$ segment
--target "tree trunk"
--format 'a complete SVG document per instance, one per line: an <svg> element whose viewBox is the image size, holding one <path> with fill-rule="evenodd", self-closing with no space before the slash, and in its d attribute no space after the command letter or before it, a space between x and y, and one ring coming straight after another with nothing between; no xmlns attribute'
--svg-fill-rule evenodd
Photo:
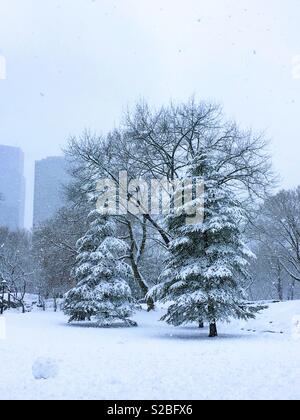
<svg viewBox="0 0 300 420"><path fill-rule="evenodd" d="M129 260L130 258L131 265L133 272L134 278L144 296L146 296L149 291L149 288L140 272L138 264L135 257L135 248L136 246L134 238L133 231L132 227L130 223L128 223L128 224L129 233L131 241L130 254ZM146 302L148 307L148 312L155 309L155 306L154 301L152 298L148 298Z"/></svg>
<svg viewBox="0 0 300 420"><path fill-rule="evenodd" d="M149 297L147 300L147 308L148 306L147 311L149 312L153 310L155 310L155 303L152 297Z"/></svg>
<svg viewBox="0 0 300 420"><path fill-rule="evenodd" d="M0 314L3 315L4 313L4 305L5 293L5 289L3 288L1 299L1 303Z"/></svg>
<svg viewBox="0 0 300 420"><path fill-rule="evenodd" d="M58 309L57 300L57 296L54 296L53 299L54 308L54 312L56 313Z"/></svg>
<svg viewBox="0 0 300 420"><path fill-rule="evenodd" d="M134 258L131 258L131 264L133 271L134 277L141 290L145 297L149 290L148 287L145 283L140 273Z"/></svg>
<svg viewBox="0 0 300 420"><path fill-rule="evenodd" d="M131 265L133 270L134 276L135 279L141 290L144 295L145 296L146 296L149 290L149 289L144 280L142 277L141 273L140 273L134 258L131 258ZM152 298L148 298L146 302L147 304L147 311L149 312L155 309L155 304L153 299Z"/></svg>
<svg viewBox="0 0 300 420"><path fill-rule="evenodd" d="M294 295L295 291L296 281L294 280L292 280L289 288L289 295L288 300L293 301L294 299Z"/></svg>
<svg viewBox="0 0 300 420"><path fill-rule="evenodd" d="M216 322L212 322L211 324L210 322L210 330L209 337L212 338L217 337L218 335Z"/></svg>
<svg viewBox="0 0 300 420"><path fill-rule="evenodd" d="M202 329L204 328L204 324L203 320L199 320L199 328Z"/></svg>
<svg viewBox="0 0 300 420"><path fill-rule="evenodd" d="M164 242L167 246L170 244L170 238L163 228L157 223L154 220L151 216L152 215L148 214L144 216L153 226L159 233L162 238Z"/></svg>
<svg viewBox="0 0 300 420"><path fill-rule="evenodd" d="M3 311L4 305L3 297L1 297L0 308L0 315L3 315Z"/></svg>
<svg viewBox="0 0 300 420"><path fill-rule="evenodd" d="M212 322L210 322L209 329L209 337L213 338L218 336L217 328L215 316L215 311L213 303L210 301L209 300L208 307L210 317L212 320Z"/></svg>
<svg viewBox="0 0 300 420"><path fill-rule="evenodd" d="M281 276L279 276L278 275L277 286L278 297L280 301L283 301L283 288Z"/></svg>
<svg viewBox="0 0 300 420"><path fill-rule="evenodd" d="M277 262L276 269L277 281L276 286L278 298L281 301L283 301L283 288L282 273L282 269L279 259Z"/></svg>

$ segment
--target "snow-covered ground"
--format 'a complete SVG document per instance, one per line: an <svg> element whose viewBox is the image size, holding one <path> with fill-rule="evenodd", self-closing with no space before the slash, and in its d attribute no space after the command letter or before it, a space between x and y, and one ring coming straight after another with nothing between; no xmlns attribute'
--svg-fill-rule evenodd
<svg viewBox="0 0 300 420"><path fill-rule="evenodd" d="M240 322L220 326L220 337L216 339L207 339L207 330L200 330L194 327L174 328L158 321L159 311L152 313L140 312L135 316L140 328L100 329L66 325L66 319L61 313L39 312L24 314L5 314L6 339L0 341L0 399L300 399L300 332L296 322L300 317L300 301L272 304L257 320L246 323ZM32 368L39 373L39 367L45 357L50 379L38 380L33 377Z"/></svg>

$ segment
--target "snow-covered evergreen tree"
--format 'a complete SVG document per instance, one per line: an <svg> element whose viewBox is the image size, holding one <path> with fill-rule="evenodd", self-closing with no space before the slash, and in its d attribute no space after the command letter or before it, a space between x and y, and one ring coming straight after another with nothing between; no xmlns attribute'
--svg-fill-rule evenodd
<svg viewBox="0 0 300 420"><path fill-rule="evenodd" d="M97 210L90 213L89 218L90 228L83 238L80 239L77 244L78 252L77 263L73 273L74 278L77 283L75 287L66 294L64 304L64 311L70 318L69 322L76 321L90 320L92 316L96 317L101 326L111 325L115 321L121 321L128 325L137 325L129 319L133 312L134 306L130 288L128 282L131 275L131 269L124 259L127 253L127 246L125 242L116 237L116 225L111 217L103 215Z"/></svg>
<svg viewBox="0 0 300 420"><path fill-rule="evenodd" d="M170 303L167 313L162 319L176 326L196 321L200 325L204 322L208 322L210 326L210 337L217 337L217 321L228 321L232 318L246 319L255 317L255 313L262 308L248 306L245 302L245 297L242 286L244 280L248 275L247 269L248 259L252 254L245 245L241 228L244 218L244 213L228 185L220 183L216 166L207 156L194 161L189 174L194 177L206 177L204 197L204 216L203 223L191 224L186 224L186 216L175 211L168 217L169 230L173 238L169 248L170 253L164 270L161 276L161 283L150 292L153 297L165 303ZM194 199L184 206L194 205L198 199Z"/></svg>

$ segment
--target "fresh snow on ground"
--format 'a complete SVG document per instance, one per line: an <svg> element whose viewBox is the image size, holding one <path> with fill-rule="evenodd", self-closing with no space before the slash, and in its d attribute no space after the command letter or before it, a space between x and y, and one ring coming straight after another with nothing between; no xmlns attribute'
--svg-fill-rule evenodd
<svg viewBox="0 0 300 420"><path fill-rule="evenodd" d="M158 322L161 312L138 312L135 318L139 324L139 328L123 328L103 329L84 326L70 326L66 324L66 318L62 313L34 312L25 314L9 313L5 315L6 339L0 341L0 399L300 399L300 334L297 324L300 318L300 301L273 304L255 320L247 323L239 322L220 326L220 338L207 339L207 330L200 330L194 327L177 328ZM36 379L46 374L49 379Z"/></svg>

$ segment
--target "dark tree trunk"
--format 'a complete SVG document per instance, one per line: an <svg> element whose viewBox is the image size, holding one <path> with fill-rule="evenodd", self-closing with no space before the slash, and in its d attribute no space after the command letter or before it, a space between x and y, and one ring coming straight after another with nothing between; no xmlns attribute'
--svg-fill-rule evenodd
<svg viewBox="0 0 300 420"><path fill-rule="evenodd" d="M280 301L283 301L283 288L282 281L281 277L278 277L277 283L277 287L278 297Z"/></svg>
<svg viewBox="0 0 300 420"><path fill-rule="evenodd" d="M164 242L167 246L170 244L170 238L166 232L165 232L163 228L158 225L151 216L152 215L148 214L144 216L157 230L162 238Z"/></svg>
<svg viewBox="0 0 300 420"><path fill-rule="evenodd" d="M3 315L4 311L4 292L3 290L1 297L1 302L0 306L1 304L0 309L0 314Z"/></svg>
<svg viewBox="0 0 300 420"><path fill-rule="evenodd" d="M210 330L209 337L213 338L218 336L217 327L216 322L214 322L210 324Z"/></svg>
<svg viewBox="0 0 300 420"><path fill-rule="evenodd" d="M152 297L149 297L147 300L147 311L149 312L153 310L155 310L155 303Z"/></svg>
<svg viewBox="0 0 300 420"><path fill-rule="evenodd" d="M282 272L282 267L279 260L277 261L276 270L277 280L276 287L279 301L283 301L283 289Z"/></svg>
<svg viewBox="0 0 300 420"><path fill-rule="evenodd" d="M146 296L149 291L149 287L148 286L144 280L142 275L140 272L138 264L136 260L135 253L135 249L136 245L134 239L133 231L132 227L130 223L128 223L128 224L129 233L131 241L130 254L129 260L130 258L131 265L133 272L134 278L140 289L143 295ZM148 309L147 307L148 312L149 312L155 309L155 304L153 299L149 297L146 301L147 305Z"/></svg>
<svg viewBox="0 0 300 420"><path fill-rule="evenodd" d="M144 280L135 261L135 259L133 255L132 254L130 258L134 276L135 280L139 286L144 296L146 296L149 290L148 286L146 285ZM155 304L153 299L152 298L148 298L146 302L148 309L147 307L148 312L149 312L155 309Z"/></svg>
<svg viewBox="0 0 300 420"><path fill-rule="evenodd" d="M59 295L57 294L58 295L54 295L53 299L54 307L54 312L57 312L58 310L58 303Z"/></svg>
<svg viewBox="0 0 300 420"><path fill-rule="evenodd" d="M145 295L147 294L149 290L142 277L140 273L136 263L133 257L131 259L131 265L133 270L134 278L135 279L143 294Z"/></svg>
<svg viewBox="0 0 300 420"><path fill-rule="evenodd" d="M199 323L199 328L202 329L204 328L204 324L203 320L200 320Z"/></svg>

